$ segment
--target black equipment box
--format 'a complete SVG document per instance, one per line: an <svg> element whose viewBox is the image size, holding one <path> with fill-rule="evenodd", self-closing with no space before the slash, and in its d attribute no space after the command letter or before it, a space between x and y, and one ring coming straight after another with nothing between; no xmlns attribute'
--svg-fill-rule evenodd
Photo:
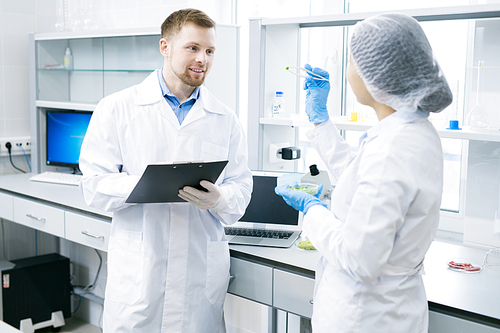
<svg viewBox="0 0 500 333"><path fill-rule="evenodd" d="M21 320L31 318L34 324L45 321L50 320L52 312L63 311L64 317L68 319L71 315L70 300L70 263L69 259L58 254L54 253L10 261L17 266L11 269L1 271L1 280L2 284L1 295L2 302L0 308L3 321L19 329Z"/></svg>

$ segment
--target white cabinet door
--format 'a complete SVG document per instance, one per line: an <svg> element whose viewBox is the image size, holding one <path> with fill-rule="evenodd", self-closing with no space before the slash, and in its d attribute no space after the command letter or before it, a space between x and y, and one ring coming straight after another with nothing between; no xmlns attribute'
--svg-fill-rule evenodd
<svg viewBox="0 0 500 333"><path fill-rule="evenodd" d="M66 211L65 216L66 238L71 241L75 242L103 251L107 251L111 226L111 222L97 218Z"/></svg>
<svg viewBox="0 0 500 333"><path fill-rule="evenodd" d="M13 197L10 195L2 193L0 193L0 218L5 219L12 221L13 219Z"/></svg>
<svg viewBox="0 0 500 333"><path fill-rule="evenodd" d="M495 333L499 333L500 329L494 327L488 326L463 319L432 311L429 311L429 333Z"/></svg>
<svg viewBox="0 0 500 333"><path fill-rule="evenodd" d="M297 314L303 317L311 318L313 307L312 303L314 288L314 279L276 269L274 271L274 297L273 306L280 309Z"/></svg>
<svg viewBox="0 0 500 333"><path fill-rule="evenodd" d="M64 220L64 210L51 206L45 204L41 204L30 200L14 197L13 203L14 207L14 215L12 221L59 237L65 237Z"/></svg>

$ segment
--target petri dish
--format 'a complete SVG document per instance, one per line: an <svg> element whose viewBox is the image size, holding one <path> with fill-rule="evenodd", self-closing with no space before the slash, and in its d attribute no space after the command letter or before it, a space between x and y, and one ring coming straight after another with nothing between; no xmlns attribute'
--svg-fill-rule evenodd
<svg viewBox="0 0 500 333"><path fill-rule="evenodd" d="M446 261L447 268L455 272L470 274L480 273L483 269L482 265L479 261L466 258L453 258Z"/></svg>

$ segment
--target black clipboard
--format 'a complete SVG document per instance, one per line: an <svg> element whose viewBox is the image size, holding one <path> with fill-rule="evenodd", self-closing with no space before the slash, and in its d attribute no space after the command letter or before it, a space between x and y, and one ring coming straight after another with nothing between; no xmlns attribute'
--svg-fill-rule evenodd
<svg viewBox="0 0 500 333"><path fill-rule="evenodd" d="M196 162L169 164L152 164L147 166L139 181L127 199L125 203L155 203L186 202L178 196L178 191L185 186L190 186L202 190L206 190L199 184L201 180L206 180L215 183L229 161L225 161L207 162Z"/></svg>

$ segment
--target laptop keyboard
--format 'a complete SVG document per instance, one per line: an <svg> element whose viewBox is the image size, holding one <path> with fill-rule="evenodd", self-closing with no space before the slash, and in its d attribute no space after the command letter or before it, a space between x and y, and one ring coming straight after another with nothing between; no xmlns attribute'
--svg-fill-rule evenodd
<svg viewBox="0 0 500 333"><path fill-rule="evenodd" d="M226 235L241 236L245 236L263 238L284 239L288 239L293 233L293 231L276 230L266 229L250 229L246 228L224 227Z"/></svg>

